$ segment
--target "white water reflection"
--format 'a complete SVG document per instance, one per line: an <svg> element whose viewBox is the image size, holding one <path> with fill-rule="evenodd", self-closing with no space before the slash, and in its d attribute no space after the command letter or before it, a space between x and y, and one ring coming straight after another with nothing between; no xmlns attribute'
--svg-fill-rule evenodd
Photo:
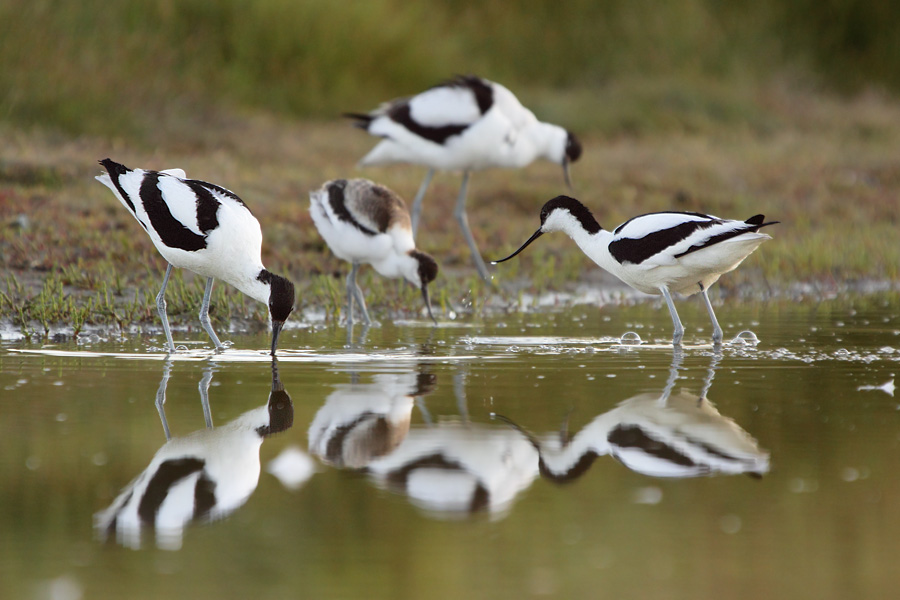
<svg viewBox="0 0 900 600"><path fill-rule="evenodd" d="M693 477L718 474L747 474L759 477L769 471L769 454L759 448L756 440L733 420L720 414L707 397L721 355L714 355L699 396L686 391L672 392L682 363L682 353L675 351L666 385L661 393L643 393L625 400L612 409L599 415L571 438L565 426L561 432L539 437L532 435L507 418L499 415L500 419L507 421L537 448L540 456L540 471L542 476L558 482L569 481L583 476L598 457L609 455L633 471L654 477Z"/></svg>
<svg viewBox="0 0 900 600"><path fill-rule="evenodd" d="M158 548L169 550L181 549L184 527L191 522L208 522L222 518L242 506L257 487L260 471L259 449L264 439L273 434L287 430L293 425L294 407L278 376L277 363L273 360L271 390L266 404L243 414L222 426L214 429L209 405L208 392L213 370L206 370L199 386L206 428L181 437L171 437L164 407L171 363L167 362L156 397L156 402L167 441L155 455L146 469L125 487L109 507L95 515L95 529L101 539L112 539L125 546L136 549L141 547L142 529L154 530Z"/></svg>

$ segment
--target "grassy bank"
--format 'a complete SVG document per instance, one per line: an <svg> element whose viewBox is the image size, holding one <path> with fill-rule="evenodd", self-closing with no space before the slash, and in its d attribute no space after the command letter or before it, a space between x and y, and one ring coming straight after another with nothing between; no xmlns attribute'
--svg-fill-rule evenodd
<svg viewBox="0 0 900 600"><path fill-rule="evenodd" d="M360 170L354 165L374 141L342 121L294 121L266 114L219 114L212 126L196 124L156 148L112 138L64 135L6 126L0 132L6 143L0 150L0 314L21 329L43 333L59 322L76 329L91 323L120 326L157 320L154 299L165 264L135 222L93 176L100 172L96 160L107 155L128 165L161 169L180 165L191 176L223 184L243 197L262 223L265 236L263 260L272 271L286 273L299 283L299 307L339 318L346 266L328 252L308 217L307 191L334 177L365 176L390 186L409 200L416 190L424 171L411 166ZM770 230L774 238L717 286L720 294L788 292L803 282L827 294L853 282L900 279L900 245L896 241L900 179L900 105L874 94L844 101L772 88L753 104L771 126L703 125L692 131L603 135L587 131L584 156L574 167L575 191L607 228L641 212L670 209L695 210L741 219L760 212L782 223ZM490 297L497 304L515 300L521 291L565 290L578 282L601 285L611 282L563 236L547 236L519 258L496 268L497 288L489 291L477 280L451 213L460 178L440 173L427 198L419 246L438 257L442 270L432 295L444 311L479 311ZM523 171L488 171L474 175L470 190L470 221L486 258L505 256L535 231L541 203L564 190L558 165L536 164ZM384 281L367 270L362 280L374 311L386 319L420 303L416 291L404 283ZM214 292L213 320L264 326L265 308L221 284ZM174 322L193 322L203 288L199 278L177 276L169 289L169 310ZM672 110L684 122L704 117L702 111ZM582 95L562 96L562 104L584 108Z"/></svg>

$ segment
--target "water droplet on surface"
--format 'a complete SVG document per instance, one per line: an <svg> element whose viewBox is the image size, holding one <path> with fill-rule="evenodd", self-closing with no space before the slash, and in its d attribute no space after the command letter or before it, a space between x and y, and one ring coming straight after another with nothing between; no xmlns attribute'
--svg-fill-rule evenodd
<svg viewBox="0 0 900 600"><path fill-rule="evenodd" d="M638 345L642 343L641 337L637 333L632 331L628 331L620 337L620 343L624 345Z"/></svg>

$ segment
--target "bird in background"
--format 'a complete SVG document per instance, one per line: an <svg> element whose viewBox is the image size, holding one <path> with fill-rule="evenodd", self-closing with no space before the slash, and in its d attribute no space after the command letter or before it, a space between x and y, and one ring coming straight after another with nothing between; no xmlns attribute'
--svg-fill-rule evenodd
<svg viewBox="0 0 900 600"><path fill-rule="evenodd" d="M462 171L463 176L454 214L461 228L479 274L483 280L490 281L490 276L469 227L465 207L468 182L471 171L493 167L522 168L540 157L562 165L566 182L571 190L568 166L580 157L583 148L577 138L563 127L539 121L531 111L523 106L512 92L500 84L479 77L459 76L411 97L401 98L385 103L370 113L346 113L356 126L382 139L360 162L361 167L402 163L422 165L429 169L414 199L412 209L412 235L416 236L424 196L435 171Z"/></svg>
<svg viewBox="0 0 900 600"><path fill-rule="evenodd" d="M326 182L321 188L310 192L310 213L317 229L335 256L351 263L351 269L347 279L347 323L352 326L355 300L366 326L371 324L363 294L357 282L357 272L361 264L371 264L378 273L389 278L402 277L420 289L429 317L437 323L432 311L427 286L437 277L438 265L431 256L416 249L407 208L401 197L386 187L365 179L339 179Z"/></svg>
<svg viewBox="0 0 900 600"><path fill-rule="evenodd" d="M721 344L723 335L707 293L708 289L721 275L734 269L764 241L772 238L759 230L778 221L766 222L764 215L758 214L744 221L724 219L696 212L657 212L634 217L610 231L603 229L585 206L573 197L559 196L545 203L540 212L541 227L519 248L508 257L492 262L496 264L511 259L545 233L561 231L567 234L591 260L636 290L649 294L663 295L674 324L673 346L681 346L684 330L671 297L671 291L687 295L701 293L713 327L712 339L715 344Z"/></svg>
<svg viewBox="0 0 900 600"><path fill-rule="evenodd" d="M97 177L131 213L147 233L156 248L168 263L162 286L156 300L167 342L168 352L175 353L175 347L166 312L165 292L173 267L184 268L206 278L207 282L199 316L201 324L220 353L224 348L212 327L208 314L210 298L214 279L219 279L235 287L245 294L267 305L272 325L271 355L275 355L280 332L294 305L295 290L292 282L265 269L261 259L262 232L259 223L242 200L232 192L215 184L187 178L183 169L173 169L158 171L128 168L107 158L99 162L108 172Z"/></svg>

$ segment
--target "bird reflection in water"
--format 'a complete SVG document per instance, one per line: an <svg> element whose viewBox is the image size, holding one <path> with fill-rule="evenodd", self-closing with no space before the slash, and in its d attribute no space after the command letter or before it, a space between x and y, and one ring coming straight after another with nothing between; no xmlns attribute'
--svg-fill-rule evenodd
<svg viewBox="0 0 900 600"><path fill-rule="evenodd" d="M277 361L273 359L271 390L266 404L245 413L223 425L213 428L209 407L208 390L212 375L211 369L205 372L199 387L207 427L185 436L171 438L164 410L165 394L172 363L167 362L156 400L167 441L155 455L147 468L126 487L109 507L95 516L95 529L100 537L136 549L140 547L142 527L155 531L157 547L175 551L181 548L183 530L190 522L208 522L223 518L244 504L257 487L260 471L260 446L266 437L292 427L294 412L292 402L278 375Z"/></svg>
<svg viewBox="0 0 900 600"><path fill-rule="evenodd" d="M769 470L769 454L760 448L755 440L733 420L720 414L707 397L721 355L714 356L699 397L683 390L673 393L683 356L682 352L675 352L667 383L662 393L644 393L625 400L611 410L598 416L570 439L566 431L539 439L506 418L498 415L529 439L540 454L540 471L542 476L557 482L571 481L585 474L598 456L611 455L629 469L647 476L681 478L720 474L746 474L759 478Z"/></svg>
<svg viewBox="0 0 900 600"><path fill-rule="evenodd" d="M528 487L538 475L538 451L525 439L511 428L470 422L465 409L463 374L458 374L454 387L461 417L433 419L421 398L435 389L435 377L409 373L401 375L376 375L374 383L341 386L329 396L310 428L310 452L332 466L359 470L367 473L376 485L407 496L412 503L424 509L429 516L441 518L465 517L485 510L493 516L502 516L519 492ZM410 426L412 409L416 404L426 424Z"/></svg>

